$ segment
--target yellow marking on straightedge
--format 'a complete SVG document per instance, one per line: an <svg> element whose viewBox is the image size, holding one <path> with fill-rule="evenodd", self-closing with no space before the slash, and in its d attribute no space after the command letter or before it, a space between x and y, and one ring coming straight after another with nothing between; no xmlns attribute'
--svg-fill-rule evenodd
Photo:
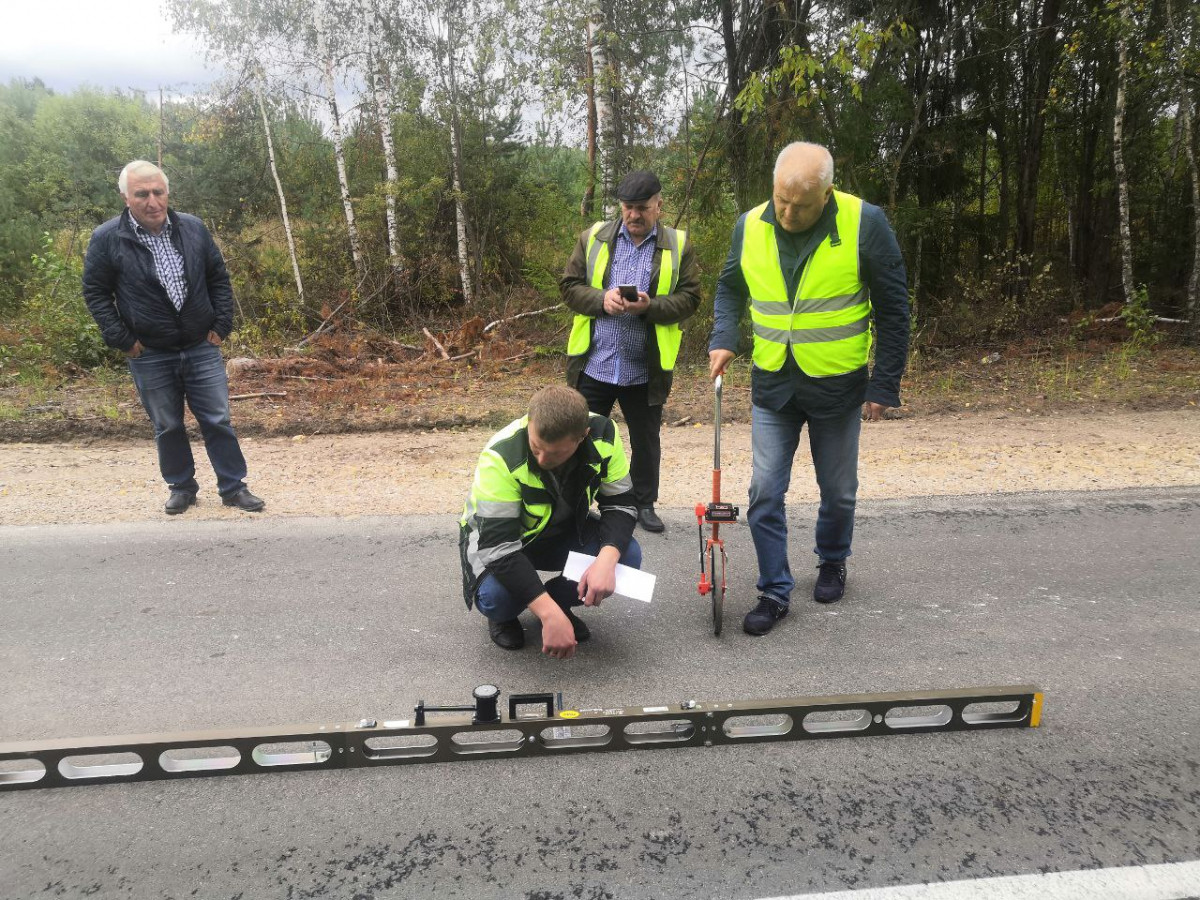
<svg viewBox="0 0 1200 900"><path fill-rule="evenodd" d="M1030 727L1039 727L1040 723L1043 701L1043 694L1039 692L1034 694L1031 712L1030 723Z"/></svg>

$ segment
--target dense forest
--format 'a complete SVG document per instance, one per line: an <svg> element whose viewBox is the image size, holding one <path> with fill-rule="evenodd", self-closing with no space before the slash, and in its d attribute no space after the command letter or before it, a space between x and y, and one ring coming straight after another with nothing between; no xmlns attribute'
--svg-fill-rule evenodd
<svg viewBox="0 0 1200 900"><path fill-rule="evenodd" d="M122 208L115 176L131 158L159 160L170 176L172 206L204 217L226 253L238 295L237 340L249 347L283 346L310 332L334 311L391 336L419 333L424 324L536 310L557 303L557 278L579 229L613 211L612 186L629 169L652 167L665 183L666 221L688 228L701 259L709 299L738 213L769 197L773 155L797 138L827 144L835 156L837 185L885 208L906 252L917 342L948 346L1011 337L1089 316L1118 315L1144 331L1157 317L1179 321L1184 338L1200 339L1197 100L1200 95L1200 5L1179 0L895 0L891 1L731 0L418 0L392 5L344 0L168 0L174 27L199 35L228 75L201 94L78 91L58 95L36 80L0 85L0 362L35 357L88 368L111 360L82 306L78 275L90 231ZM693 327L692 352L703 342L703 327Z"/></svg>

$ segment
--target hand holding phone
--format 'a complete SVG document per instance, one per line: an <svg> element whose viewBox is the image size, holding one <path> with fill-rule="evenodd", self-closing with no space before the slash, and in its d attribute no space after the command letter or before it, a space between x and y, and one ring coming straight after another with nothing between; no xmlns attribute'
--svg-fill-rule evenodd
<svg viewBox="0 0 1200 900"><path fill-rule="evenodd" d="M637 286L629 284L618 285L618 290L621 297L626 303L637 303L639 298Z"/></svg>

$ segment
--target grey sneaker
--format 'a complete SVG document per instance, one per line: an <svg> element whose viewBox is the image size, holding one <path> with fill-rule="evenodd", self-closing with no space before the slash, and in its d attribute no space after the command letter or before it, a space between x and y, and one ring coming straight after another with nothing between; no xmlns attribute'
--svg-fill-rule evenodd
<svg viewBox="0 0 1200 900"><path fill-rule="evenodd" d="M745 632L752 635L761 636L770 632L777 623L788 615L788 605L780 603L770 596L760 595L756 607L744 617L743 626Z"/></svg>

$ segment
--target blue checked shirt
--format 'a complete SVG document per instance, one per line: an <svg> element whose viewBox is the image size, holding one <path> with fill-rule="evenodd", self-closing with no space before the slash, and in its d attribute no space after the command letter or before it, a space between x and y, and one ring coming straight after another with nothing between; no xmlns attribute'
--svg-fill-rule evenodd
<svg viewBox="0 0 1200 900"><path fill-rule="evenodd" d="M648 383L649 377L646 355L647 324L641 315L625 314L618 316L601 315L596 318L592 338L592 347L585 370L586 375L598 381L619 386L630 386ZM624 284L635 284L640 292L649 292L653 257L656 248L657 225L639 246L635 246L626 226L622 223L614 241L605 291Z"/></svg>
<svg viewBox="0 0 1200 900"><path fill-rule="evenodd" d="M188 292L183 258L175 247L171 240L171 223L168 218L158 235L153 234L144 228L131 215L131 219L136 236L152 253L158 279L166 291L177 311L182 309Z"/></svg>

